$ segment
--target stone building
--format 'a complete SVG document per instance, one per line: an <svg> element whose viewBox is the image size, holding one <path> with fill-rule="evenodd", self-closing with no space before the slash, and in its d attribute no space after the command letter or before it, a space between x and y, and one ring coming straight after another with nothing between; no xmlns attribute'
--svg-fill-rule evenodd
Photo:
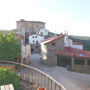
<svg viewBox="0 0 90 90"><path fill-rule="evenodd" d="M74 48L70 47L64 47L66 48L62 51L53 51L56 56L57 54L57 65L60 66L70 68L70 69L75 71L82 72L90 73L90 51L86 51Z"/></svg>
<svg viewBox="0 0 90 90"><path fill-rule="evenodd" d="M54 66L58 65L57 64L57 56L48 49L54 48L52 49L56 50L60 50L60 51L64 50L64 39L65 35L59 35L61 36L56 36L45 40L42 42L41 43L41 53L42 55L41 62L47 65Z"/></svg>
<svg viewBox="0 0 90 90"><path fill-rule="evenodd" d="M26 21L23 19L19 20L21 21L17 21L17 30L20 32L25 33L26 31L29 35L36 34L34 33L38 34L39 30L43 28L45 28L45 22L37 21Z"/></svg>
<svg viewBox="0 0 90 90"><path fill-rule="evenodd" d="M31 52L31 48L30 44L24 44L26 45L22 44L21 47L21 63L26 64L30 64L30 58Z"/></svg>

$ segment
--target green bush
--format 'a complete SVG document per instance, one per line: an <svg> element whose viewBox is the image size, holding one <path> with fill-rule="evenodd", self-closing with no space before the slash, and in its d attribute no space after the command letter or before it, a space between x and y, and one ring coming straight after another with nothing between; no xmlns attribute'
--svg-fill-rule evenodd
<svg viewBox="0 0 90 90"><path fill-rule="evenodd" d="M13 84L15 90L20 90L19 79L19 77L17 76L15 72L11 71L10 69L6 69L0 68L0 86L3 85Z"/></svg>

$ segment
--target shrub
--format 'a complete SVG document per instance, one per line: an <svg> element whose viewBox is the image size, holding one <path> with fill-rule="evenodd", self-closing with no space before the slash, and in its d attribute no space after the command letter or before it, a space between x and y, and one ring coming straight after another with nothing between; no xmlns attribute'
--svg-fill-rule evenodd
<svg viewBox="0 0 90 90"><path fill-rule="evenodd" d="M6 69L0 68L0 86L3 85L13 84L15 90L20 90L19 79L19 77L17 76L15 72L11 71L10 69Z"/></svg>

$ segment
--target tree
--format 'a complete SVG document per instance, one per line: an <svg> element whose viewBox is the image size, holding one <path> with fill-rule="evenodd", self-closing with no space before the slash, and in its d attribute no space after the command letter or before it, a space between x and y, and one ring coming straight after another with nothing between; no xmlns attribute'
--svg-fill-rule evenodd
<svg viewBox="0 0 90 90"><path fill-rule="evenodd" d="M4 34L1 30L0 32L0 59L11 60L16 60L16 59L21 57L21 46L19 42L19 39L15 37L14 31L13 33L12 31L8 34Z"/></svg>

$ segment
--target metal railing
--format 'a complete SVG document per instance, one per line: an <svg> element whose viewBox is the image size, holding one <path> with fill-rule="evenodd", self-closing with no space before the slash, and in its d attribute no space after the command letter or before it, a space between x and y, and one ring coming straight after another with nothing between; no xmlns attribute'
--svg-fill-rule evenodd
<svg viewBox="0 0 90 90"><path fill-rule="evenodd" d="M7 65L10 65L8 66L13 65L14 65L15 69L18 70L17 73L20 77L22 79L31 83L33 83L33 84L38 86L39 87L46 88L48 90L66 90L66 87L65 89L63 85L62 85L54 79L45 73L36 68L23 64L9 61L0 61L0 63Z"/></svg>

